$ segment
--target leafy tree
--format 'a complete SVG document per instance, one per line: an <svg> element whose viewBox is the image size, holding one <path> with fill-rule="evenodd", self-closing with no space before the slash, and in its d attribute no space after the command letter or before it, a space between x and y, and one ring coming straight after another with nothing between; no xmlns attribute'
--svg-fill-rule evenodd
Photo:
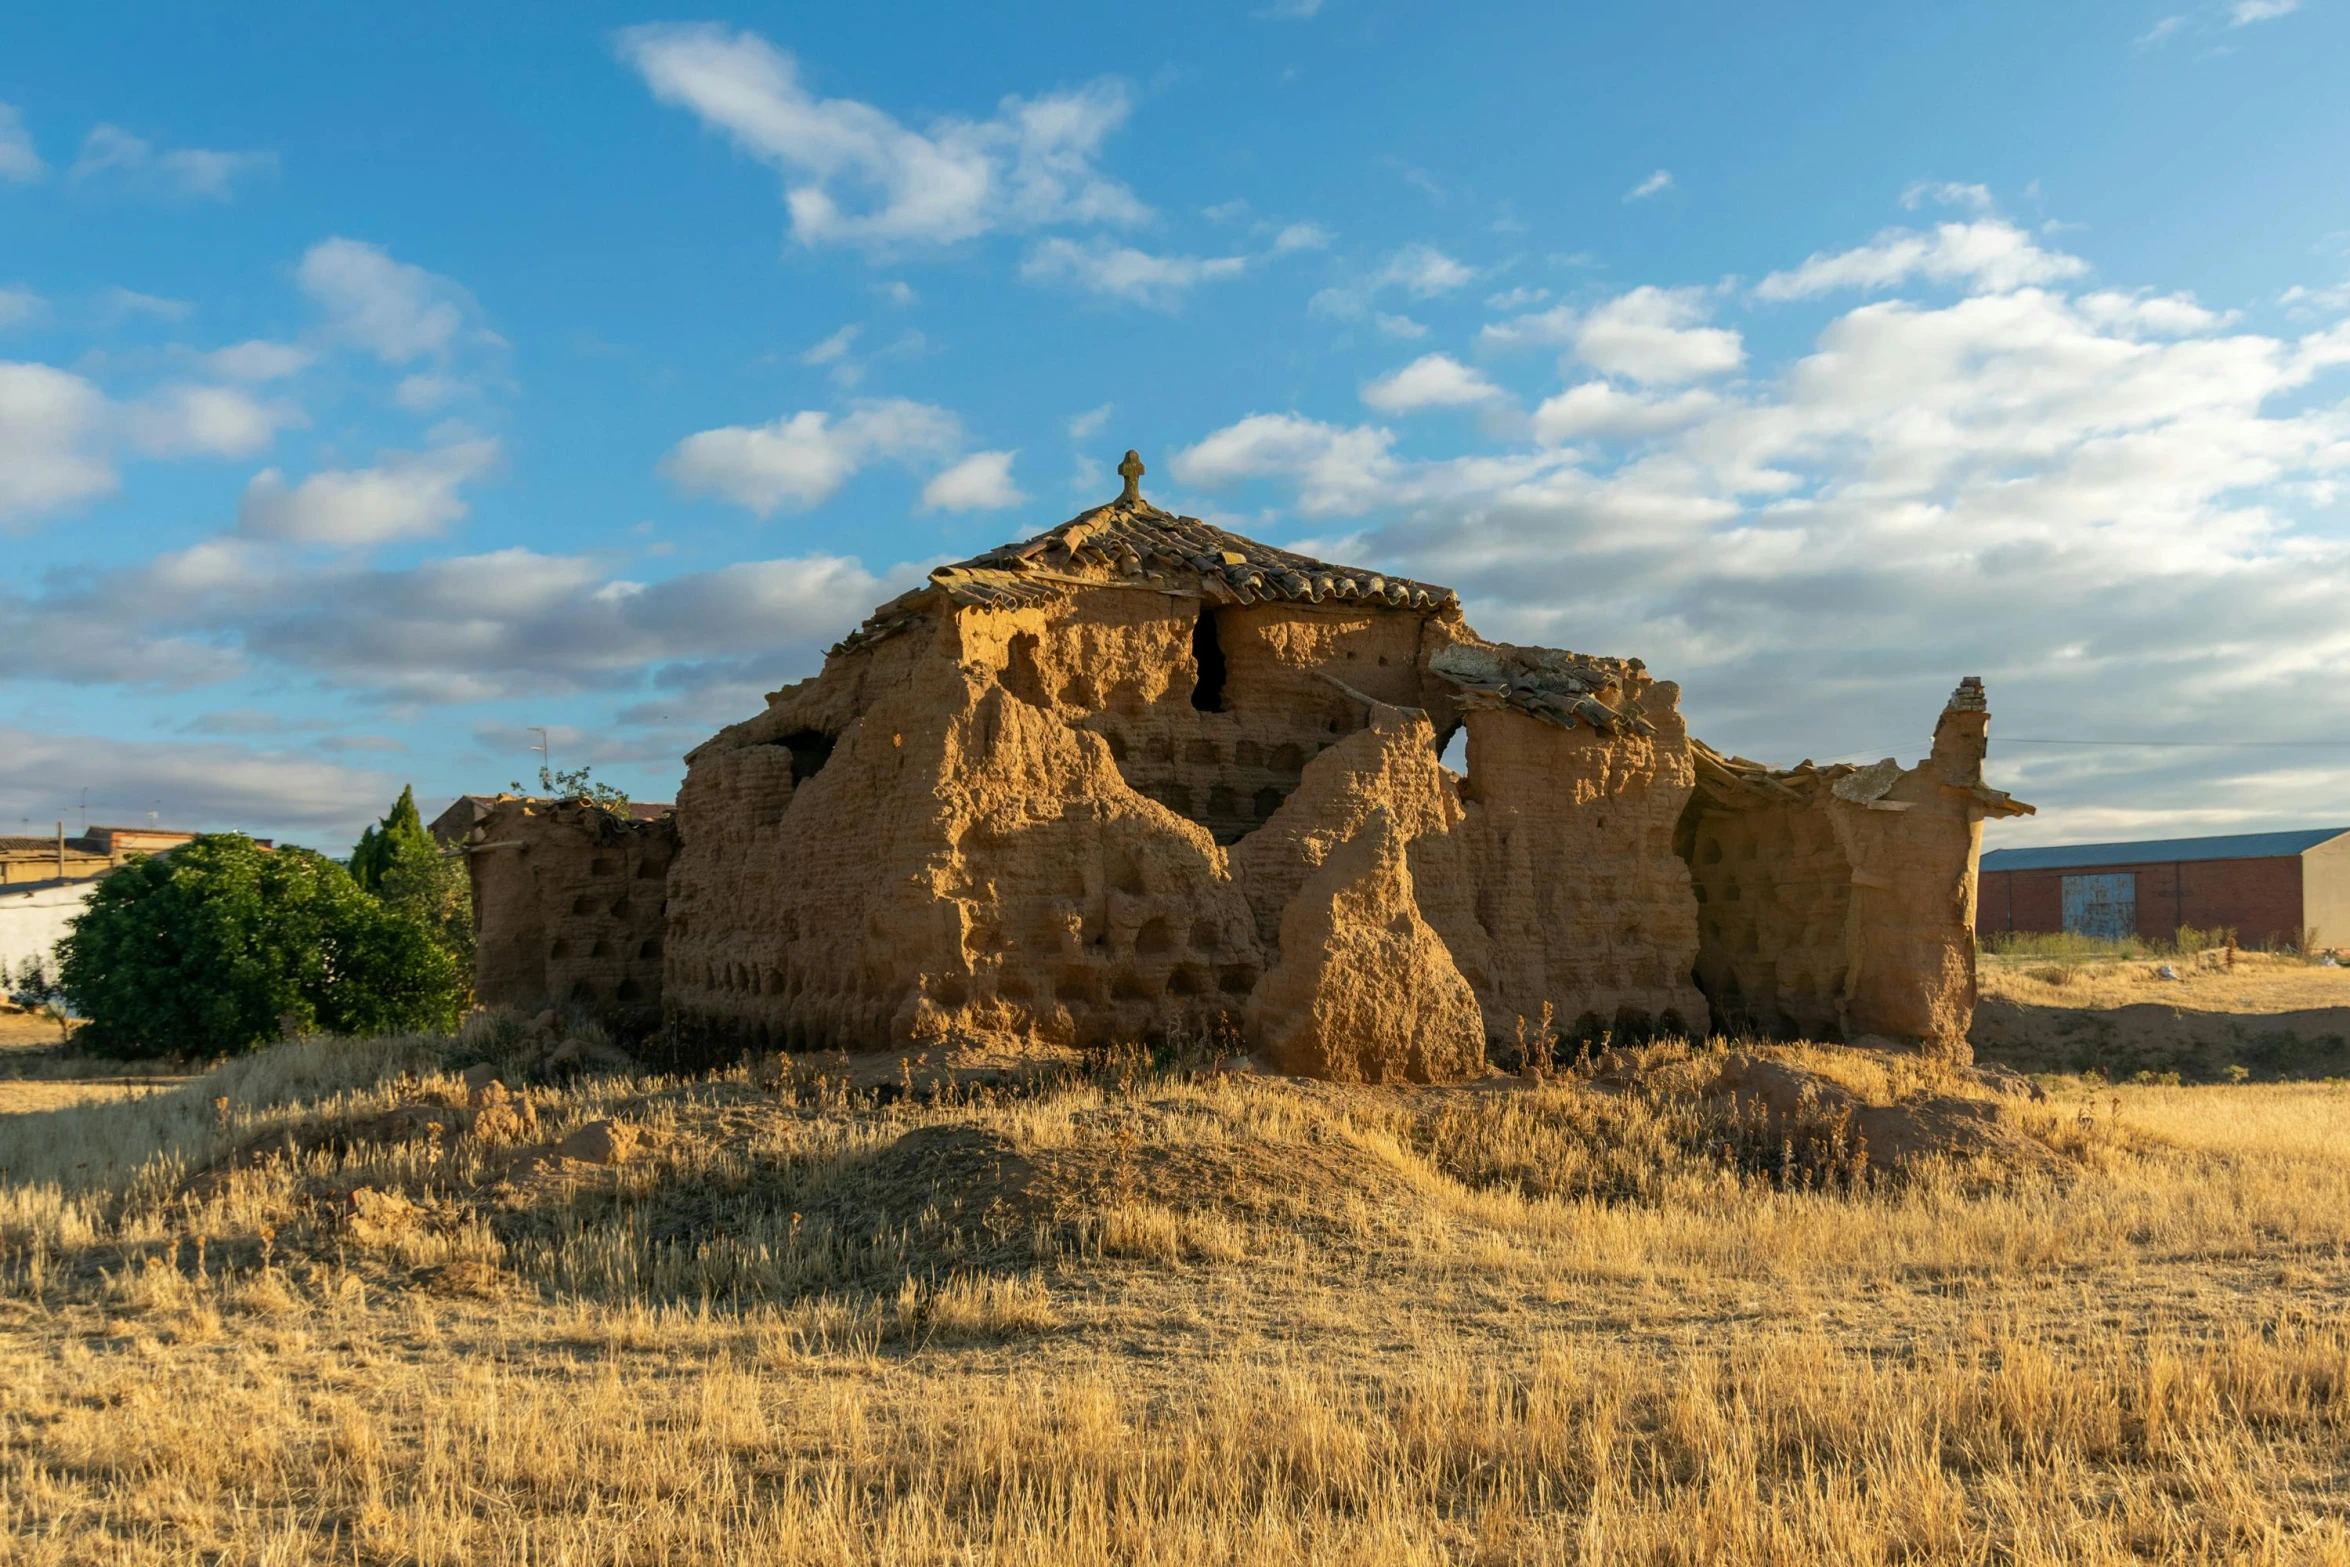
<svg viewBox="0 0 2350 1567"><path fill-rule="evenodd" d="M363 1034L448 1027L465 993L458 967L425 926L364 892L343 867L315 852L289 847L266 851L241 835L205 835L160 858L137 858L101 883L59 949L64 993L86 1021L79 1042L94 1053L123 1056L240 1053L287 1033L315 1030Z"/></svg>
<svg viewBox="0 0 2350 1567"><path fill-rule="evenodd" d="M404 786L400 796L380 823L365 830L349 861L350 873L361 889L378 892L384 873L403 850L414 845L434 846L413 799L412 786Z"/></svg>
<svg viewBox="0 0 2350 1567"><path fill-rule="evenodd" d="M626 814L630 797L618 787L592 781L590 767L585 765L572 770L556 770L543 763L538 770L539 786L545 793L559 799L577 799L591 802L619 814ZM518 794L524 791L524 784L514 780L509 787Z"/></svg>
<svg viewBox="0 0 2350 1567"><path fill-rule="evenodd" d="M349 861L352 879L390 908L424 925L465 976L471 974L474 958L470 877L462 854L444 850L423 825L409 785L379 824L365 830Z"/></svg>

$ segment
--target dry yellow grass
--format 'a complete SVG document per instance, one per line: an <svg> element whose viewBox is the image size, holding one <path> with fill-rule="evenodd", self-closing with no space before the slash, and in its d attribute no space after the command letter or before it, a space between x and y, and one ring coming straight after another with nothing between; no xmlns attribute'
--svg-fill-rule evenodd
<svg viewBox="0 0 2350 1567"><path fill-rule="evenodd" d="M550 1130L615 1115L648 1131L642 1162L497 1182L498 1156L466 1145L342 1143L324 1134L453 1087L433 1041L288 1046L160 1098L0 1122L0 1510L0 1561L489 1562L2286 1562L2350 1560L2350 1089L2328 1084L2061 1092L2029 1113L2064 1158L2054 1174L1939 1167L1853 1196L1786 1192L1713 1163L1681 1108L1567 1083L1524 1092L1387 1093L1248 1079L1116 1079L876 1106L814 1079L599 1082L533 1090ZM1935 1089L1898 1062L1796 1049L1877 1103ZM403 1192L414 1217L363 1237L339 1192Z"/></svg>
<svg viewBox="0 0 2350 1567"><path fill-rule="evenodd" d="M2147 1003L2194 1011L2250 1015L2350 1007L2350 967L2331 968L2259 952L2241 952L2231 968L2217 950L2191 956L2063 960L2043 957L1984 955L1978 961L1979 990L1983 997L2044 1006L2111 1008ZM2166 965L2180 978L2164 980L2157 971Z"/></svg>

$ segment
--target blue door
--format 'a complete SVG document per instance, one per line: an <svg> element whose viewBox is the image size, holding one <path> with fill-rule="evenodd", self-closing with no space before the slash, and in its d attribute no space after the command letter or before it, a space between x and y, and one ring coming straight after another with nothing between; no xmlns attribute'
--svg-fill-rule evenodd
<svg viewBox="0 0 2350 1567"><path fill-rule="evenodd" d="M2103 873L2062 876L2062 925L2066 932L2107 939L2124 939L2135 935L2137 927L2135 873Z"/></svg>

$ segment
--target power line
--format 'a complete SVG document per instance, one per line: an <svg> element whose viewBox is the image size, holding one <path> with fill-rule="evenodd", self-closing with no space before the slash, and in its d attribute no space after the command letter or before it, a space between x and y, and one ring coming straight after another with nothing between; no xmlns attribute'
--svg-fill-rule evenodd
<svg viewBox="0 0 2350 1567"><path fill-rule="evenodd" d="M2350 738L2335 740L2238 740L2216 741L2172 740L2071 739L2005 736L1994 733L1991 737L1993 747L2004 745L2104 746L2109 747L2228 749L2292 748L2350 748Z"/></svg>

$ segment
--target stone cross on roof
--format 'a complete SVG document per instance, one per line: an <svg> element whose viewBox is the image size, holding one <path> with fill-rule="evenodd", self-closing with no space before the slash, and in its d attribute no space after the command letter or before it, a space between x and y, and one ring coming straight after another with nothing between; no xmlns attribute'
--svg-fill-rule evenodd
<svg viewBox="0 0 2350 1567"><path fill-rule="evenodd" d="M1129 449L1117 469L1125 482L1120 499L1126 501L1136 501L1140 500L1139 481L1146 470L1136 450Z"/></svg>

